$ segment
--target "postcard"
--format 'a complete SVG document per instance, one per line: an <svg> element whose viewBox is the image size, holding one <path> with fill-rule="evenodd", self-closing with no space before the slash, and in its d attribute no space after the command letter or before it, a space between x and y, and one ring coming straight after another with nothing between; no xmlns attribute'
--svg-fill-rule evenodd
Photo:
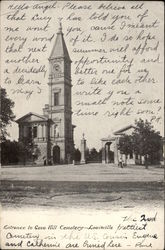
<svg viewBox="0 0 165 250"><path fill-rule="evenodd" d="M164 5L161 1L15 1L2 1L1 2L1 166L0 197L1 207L0 214L1 232L0 239L1 249L98 249L102 250L117 249L148 249L159 250L164 249L164 157L165 151L164 126Z"/></svg>

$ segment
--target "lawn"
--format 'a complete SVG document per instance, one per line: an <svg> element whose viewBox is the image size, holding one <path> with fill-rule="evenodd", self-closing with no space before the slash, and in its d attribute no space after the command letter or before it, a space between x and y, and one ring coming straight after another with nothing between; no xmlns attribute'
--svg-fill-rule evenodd
<svg viewBox="0 0 165 250"><path fill-rule="evenodd" d="M2 206L7 207L51 207L59 209L66 209L71 207L77 209L115 210L125 209L144 206L158 208L163 207L164 194L163 189L164 185L163 181L164 179L163 168L157 168L153 166L146 169L142 166L128 166L127 168L121 169L113 165L95 164L89 164L85 165L64 165L39 167L1 168L1 177L0 198Z"/></svg>

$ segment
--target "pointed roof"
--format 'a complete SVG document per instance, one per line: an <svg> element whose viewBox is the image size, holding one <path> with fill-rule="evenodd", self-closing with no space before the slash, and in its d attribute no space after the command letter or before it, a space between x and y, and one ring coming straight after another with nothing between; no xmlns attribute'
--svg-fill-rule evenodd
<svg viewBox="0 0 165 250"><path fill-rule="evenodd" d="M49 119L41 115L31 112L29 112L29 113L16 120L17 123L28 122L32 122L37 121L35 122L39 121L37 122L42 121L46 121Z"/></svg>
<svg viewBox="0 0 165 250"><path fill-rule="evenodd" d="M100 139L103 141L114 141L117 137L116 136L122 135L127 131L131 129L135 129L135 126L133 125L130 125L126 126L123 128L114 132L113 131L113 136L110 135L105 138Z"/></svg>
<svg viewBox="0 0 165 250"><path fill-rule="evenodd" d="M122 134L128 130L132 128L134 129L136 127L132 125L129 125L125 127L115 132L114 131L114 135L118 135Z"/></svg>
<svg viewBox="0 0 165 250"><path fill-rule="evenodd" d="M63 35L61 21L59 24L59 31L58 29L56 40L51 53L49 59L50 60L54 59L55 58L60 58L62 57L69 60L70 62L71 60L67 49Z"/></svg>

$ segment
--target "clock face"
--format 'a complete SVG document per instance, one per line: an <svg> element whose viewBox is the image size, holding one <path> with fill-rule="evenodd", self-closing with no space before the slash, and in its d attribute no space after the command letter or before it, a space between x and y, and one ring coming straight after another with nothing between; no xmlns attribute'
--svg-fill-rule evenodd
<svg viewBox="0 0 165 250"><path fill-rule="evenodd" d="M53 67L55 71L55 72L60 73L61 71L60 65L56 63L53 65Z"/></svg>

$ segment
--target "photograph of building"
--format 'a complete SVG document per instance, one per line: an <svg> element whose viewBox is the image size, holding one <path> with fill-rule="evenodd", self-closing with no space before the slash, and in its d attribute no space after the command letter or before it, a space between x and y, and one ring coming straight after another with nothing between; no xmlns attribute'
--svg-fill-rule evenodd
<svg viewBox="0 0 165 250"><path fill-rule="evenodd" d="M113 163L117 164L119 163L119 159L122 158L124 162L126 156L121 154L120 150L118 148L119 141L120 137L124 134L128 134L131 135L134 129L134 127L135 126L131 125L117 131L113 133L113 136L108 136L107 138L103 138L101 139L102 143L102 149L103 147L102 154L102 162L105 163ZM135 164L135 153L134 155L132 151L132 154L128 155L127 163L130 164ZM113 146L113 155L111 158L110 154L110 150Z"/></svg>
<svg viewBox="0 0 165 250"><path fill-rule="evenodd" d="M163 2L159 1L44 1L8 1L2 0L1 17L2 22L1 35L2 44L1 49L1 108L0 120L1 138L0 194L2 230L0 245L1 249L97 249L110 250L108 249L162 249L164 232L164 181L165 151L164 128L164 58L163 54L164 42L163 32L164 16Z"/></svg>
<svg viewBox="0 0 165 250"><path fill-rule="evenodd" d="M43 109L43 115L36 114L31 112L20 118L16 121L19 126L19 142L27 138L31 139L35 143L34 155L37 147L39 152L36 162L36 164L48 164L71 163L73 159L74 145L74 127L75 127L72 123L72 97L71 90L72 86L71 81L71 61L65 42L62 30L61 22L59 29L57 33L56 40L49 58L49 70L50 68L48 85L49 91L49 104L45 104L45 106Z"/></svg>

